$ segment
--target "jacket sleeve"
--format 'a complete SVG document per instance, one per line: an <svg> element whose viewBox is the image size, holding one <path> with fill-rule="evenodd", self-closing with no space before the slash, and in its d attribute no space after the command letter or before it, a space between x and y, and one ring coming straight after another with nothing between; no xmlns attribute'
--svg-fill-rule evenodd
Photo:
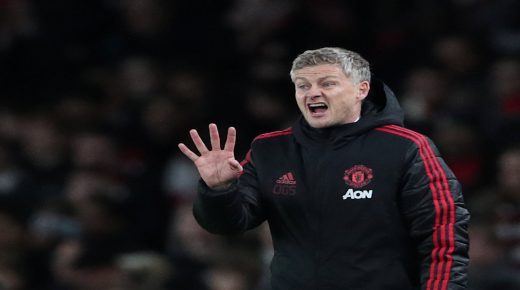
<svg viewBox="0 0 520 290"><path fill-rule="evenodd" d="M407 153L403 181L403 188L401 198L401 203L404 217L417 250L417 254L420 260L420 281L422 290L459 290L466 289L467 280L468 252L469 245L468 232L469 213L464 204L461 187L454 175L440 156L436 146L427 138L423 138L421 142L413 143Z"/></svg>
<svg viewBox="0 0 520 290"><path fill-rule="evenodd" d="M212 233L219 234L237 234L260 225L265 219L265 215L261 202L257 176L255 166L251 158L251 151L249 151L245 160L241 162L244 169L239 178L227 190L219 191L212 190L201 180L199 183L198 194L194 203L193 210L194 215L197 221L203 228Z"/></svg>

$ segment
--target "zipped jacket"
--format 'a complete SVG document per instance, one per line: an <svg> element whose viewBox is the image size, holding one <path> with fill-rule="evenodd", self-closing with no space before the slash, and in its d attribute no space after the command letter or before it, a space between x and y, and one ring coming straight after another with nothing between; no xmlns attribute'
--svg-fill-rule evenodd
<svg viewBox="0 0 520 290"><path fill-rule="evenodd" d="M274 254L271 264L272 288L276 290L446 290L465 289L468 260L468 227L469 214L465 207L459 183L430 139L423 135L403 127L403 114L393 93L382 82L372 81L370 92L362 107L362 116L358 122L324 129L314 129L301 117L291 128L258 136L253 142L243 164L244 170L238 180L227 190L219 191L211 190L201 181L197 198L194 204L194 214L200 225L212 233L233 234L244 232L267 221L272 235Z"/></svg>

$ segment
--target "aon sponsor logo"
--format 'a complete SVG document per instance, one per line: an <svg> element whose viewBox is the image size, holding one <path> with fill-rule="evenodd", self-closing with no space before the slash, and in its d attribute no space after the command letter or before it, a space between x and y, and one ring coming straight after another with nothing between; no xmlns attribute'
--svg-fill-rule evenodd
<svg viewBox="0 0 520 290"><path fill-rule="evenodd" d="M348 189L346 193L343 195L343 199L371 199L372 197L373 190L358 190Z"/></svg>

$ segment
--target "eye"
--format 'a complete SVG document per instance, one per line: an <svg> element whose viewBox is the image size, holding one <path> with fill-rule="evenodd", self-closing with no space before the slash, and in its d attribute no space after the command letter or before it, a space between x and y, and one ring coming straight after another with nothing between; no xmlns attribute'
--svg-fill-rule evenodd
<svg viewBox="0 0 520 290"><path fill-rule="evenodd" d="M301 84L297 84L296 87L301 90L307 89L309 86L308 84L303 83Z"/></svg>
<svg viewBox="0 0 520 290"><path fill-rule="evenodd" d="M337 83L329 81L327 82L322 83L322 86L325 87L330 87L335 85Z"/></svg>

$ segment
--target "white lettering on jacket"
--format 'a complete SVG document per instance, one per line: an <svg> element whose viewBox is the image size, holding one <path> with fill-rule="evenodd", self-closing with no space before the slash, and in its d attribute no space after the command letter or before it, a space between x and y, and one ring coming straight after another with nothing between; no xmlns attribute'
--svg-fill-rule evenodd
<svg viewBox="0 0 520 290"><path fill-rule="evenodd" d="M346 193L343 195L343 199L371 199L372 197L373 190L358 190L354 191L353 189L348 189Z"/></svg>

